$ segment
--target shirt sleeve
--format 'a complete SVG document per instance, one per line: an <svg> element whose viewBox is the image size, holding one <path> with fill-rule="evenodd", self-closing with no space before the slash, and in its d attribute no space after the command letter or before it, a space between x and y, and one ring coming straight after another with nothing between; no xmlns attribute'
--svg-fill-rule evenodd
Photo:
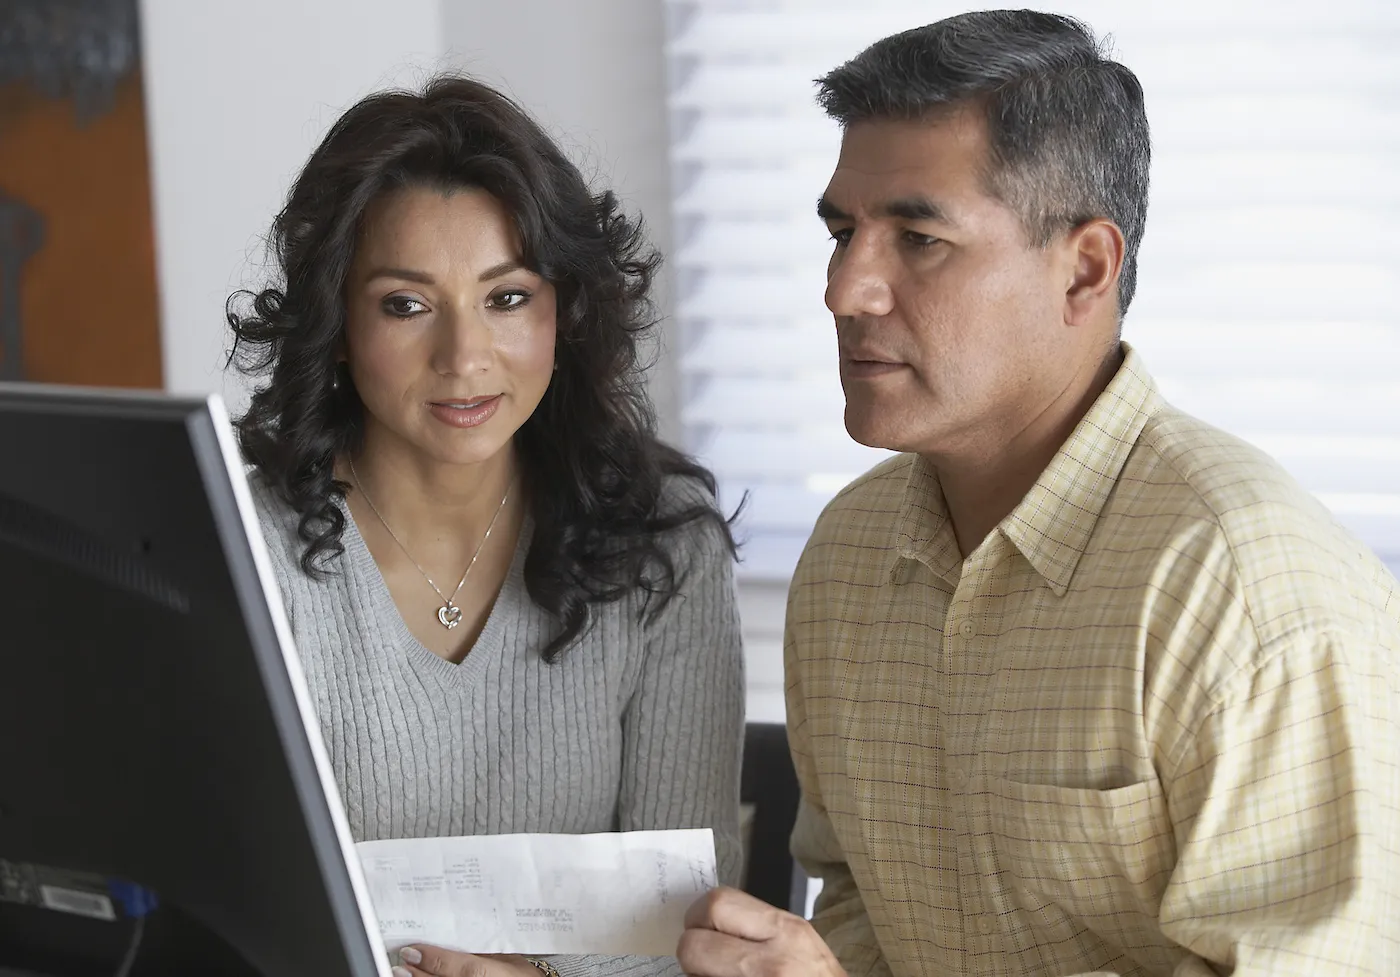
<svg viewBox="0 0 1400 977"><path fill-rule="evenodd" d="M812 923L850 977L887 977L890 973L877 941L862 899L849 867L840 853L840 847L827 815L805 797L800 804L792 845L794 855L809 876L822 879L823 887L817 899Z"/></svg>
<svg viewBox="0 0 1400 977"><path fill-rule="evenodd" d="M786 642L786 687L788 736L802 795L792 838L792 854L810 877L822 879L822 889L816 902L812 923L850 977L889 977L890 973L877 940L863 900L833 826L823 806L817 776L807 738L809 733L802 694L799 663L793 649L794 635L789 631Z"/></svg>
<svg viewBox="0 0 1400 977"><path fill-rule="evenodd" d="M1235 977L1305 977L1392 972L1400 965L1400 945L1391 931L1400 907L1395 880L1398 837L1396 679L1367 649L1329 635L1273 653L1247 675L1237 677L1198 725L1166 785L1178 856L1160 905L1161 932L1193 954L1176 968L1175 977L1203 977L1227 971Z"/></svg>
<svg viewBox="0 0 1400 977"><path fill-rule="evenodd" d="M744 729L744 668L731 553L716 526L692 523L696 528L675 551L678 591L647 625L647 644L638 684L623 717L623 768L619 804L620 831L709 827L714 833L720 883L737 886L743 872L739 827L739 791ZM559 956L550 960L563 977L657 977L682 973L674 958Z"/></svg>

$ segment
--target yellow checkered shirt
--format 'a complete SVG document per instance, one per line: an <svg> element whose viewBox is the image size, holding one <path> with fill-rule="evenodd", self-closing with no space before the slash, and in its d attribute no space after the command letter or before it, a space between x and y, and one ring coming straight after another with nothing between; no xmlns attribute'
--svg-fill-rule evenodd
<svg viewBox="0 0 1400 977"><path fill-rule="evenodd" d="M810 872L826 880L814 923L852 974L944 975L1266 975L1400 974L1400 626L1396 582L1380 562L1268 456L1166 405L1133 349L1121 369L1022 502L966 560L960 557L934 470L915 455L892 458L847 487L825 510L805 550L789 594L786 653L790 737L804 795L792 848Z"/></svg>

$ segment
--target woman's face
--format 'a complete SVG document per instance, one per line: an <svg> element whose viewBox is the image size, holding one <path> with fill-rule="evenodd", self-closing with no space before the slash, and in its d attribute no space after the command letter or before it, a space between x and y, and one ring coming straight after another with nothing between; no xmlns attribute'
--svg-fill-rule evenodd
<svg viewBox="0 0 1400 977"><path fill-rule="evenodd" d="M395 442L428 463L469 464L485 462L502 450L539 404L552 378L556 335L556 300L554 287L521 264L521 251L513 223L500 201L482 190L409 188L381 196L367 211L346 286L346 351L349 372L364 406L367 443Z"/></svg>

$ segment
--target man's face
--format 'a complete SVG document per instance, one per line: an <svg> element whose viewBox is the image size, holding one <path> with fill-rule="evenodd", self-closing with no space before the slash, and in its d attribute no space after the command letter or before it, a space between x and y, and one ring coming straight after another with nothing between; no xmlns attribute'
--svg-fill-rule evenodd
<svg viewBox="0 0 1400 977"><path fill-rule="evenodd" d="M823 196L820 211L836 242L829 265L826 303L836 317L847 431L857 441L871 446L933 454L996 450L991 442L1008 443L1065 388L1067 366L1075 356L1063 328L1065 296L1074 269L1060 249L1032 247L1018 214L986 192L980 174L987 152L985 125L976 111L959 110L929 122L876 121L853 124L846 130L837 167Z"/></svg>

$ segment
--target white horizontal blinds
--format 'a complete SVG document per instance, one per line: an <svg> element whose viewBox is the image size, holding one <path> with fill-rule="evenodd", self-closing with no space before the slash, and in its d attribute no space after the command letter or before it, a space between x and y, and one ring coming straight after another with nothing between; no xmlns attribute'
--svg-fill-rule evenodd
<svg viewBox="0 0 1400 977"><path fill-rule="evenodd" d="M1154 138L1153 189L1137 294L1125 327L1172 402L1270 451L1384 557L1400 565L1400 240L1400 4L1392 0L1172 0L1083 0L1043 8L1079 16L1112 39L1117 56L1143 80ZM682 339L683 419L689 444L718 474L727 504L751 491L745 575L780 580L787 576L820 508L843 483L884 456L845 435L831 319L821 300L830 245L813 209L839 151L839 133L814 104L812 80L881 36L970 8L960 4L904 0L791 0L672 2L669 46L679 315Z"/></svg>

